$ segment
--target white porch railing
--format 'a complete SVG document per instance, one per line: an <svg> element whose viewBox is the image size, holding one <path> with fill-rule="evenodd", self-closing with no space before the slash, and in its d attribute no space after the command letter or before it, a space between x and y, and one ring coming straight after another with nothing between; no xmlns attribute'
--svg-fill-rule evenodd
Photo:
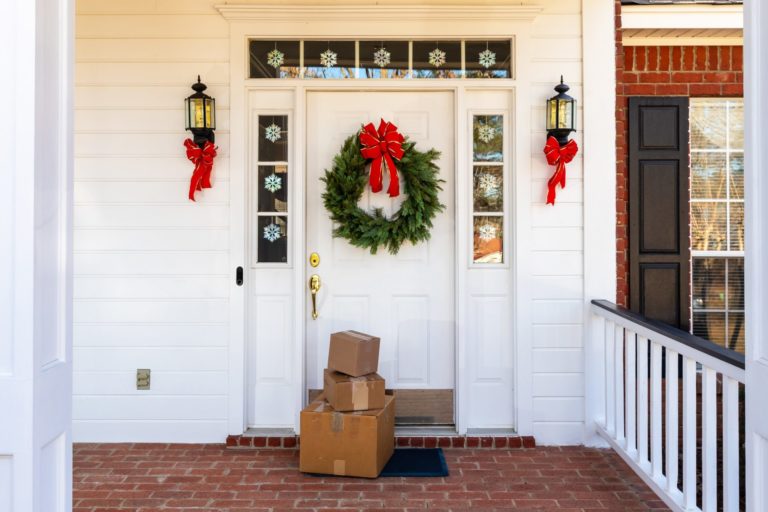
<svg viewBox="0 0 768 512"><path fill-rule="evenodd" d="M594 365L600 369L602 384L594 418L598 432L673 511L740 511L740 386L745 380L745 364L743 356L685 332L645 318L607 301L592 301L590 354L604 357ZM723 425L718 433L718 417Z"/></svg>

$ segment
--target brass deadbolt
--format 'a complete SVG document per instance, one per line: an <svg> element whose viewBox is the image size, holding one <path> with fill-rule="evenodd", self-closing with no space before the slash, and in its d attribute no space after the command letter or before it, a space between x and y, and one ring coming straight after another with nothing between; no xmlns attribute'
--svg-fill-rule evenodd
<svg viewBox="0 0 768 512"><path fill-rule="evenodd" d="M318 253L314 252L310 254L309 260L310 264L313 268L318 266L320 263L320 257Z"/></svg>

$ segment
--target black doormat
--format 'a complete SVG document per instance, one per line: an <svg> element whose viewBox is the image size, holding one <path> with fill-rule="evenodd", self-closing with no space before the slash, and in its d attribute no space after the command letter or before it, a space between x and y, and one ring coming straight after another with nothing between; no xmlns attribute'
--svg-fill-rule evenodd
<svg viewBox="0 0 768 512"><path fill-rule="evenodd" d="M448 476L449 472L442 449L440 448L400 448L394 450L394 453L382 471L379 477L435 477Z"/></svg>

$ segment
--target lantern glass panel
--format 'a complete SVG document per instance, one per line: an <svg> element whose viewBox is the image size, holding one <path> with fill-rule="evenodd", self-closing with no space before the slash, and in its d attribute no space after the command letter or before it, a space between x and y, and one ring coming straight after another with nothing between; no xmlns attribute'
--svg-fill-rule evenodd
<svg viewBox="0 0 768 512"><path fill-rule="evenodd" d="M202 98L188 98L188 110L189 128L204 128L203 111L204 106Z"/></svg>
<svg viewBox="0 0 768 512"><path fill-rule="evenodd" d="M558 100L558 124L557 128L562 129L570 129L573 127L572 124L572 115L571 102L568 100Z"/></svg>
<svg viewBox="0 0 768 512"><path fill-rule="evenodd" d="M215 118L215 101L213 98L205 99L205 114L206 128L212 129L216 129Z"/></svg>
<svg viewBox="0 0 768 512"><path fill-rule="evenodd" d="M549 99L547 102L547 130L552 130L558 128L558 119L557 100L553 99Z"/></svg>

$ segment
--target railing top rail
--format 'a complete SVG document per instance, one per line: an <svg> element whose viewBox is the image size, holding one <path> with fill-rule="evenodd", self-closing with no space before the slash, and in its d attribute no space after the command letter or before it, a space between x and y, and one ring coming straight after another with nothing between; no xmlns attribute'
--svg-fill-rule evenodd
<svg viewBox="0 0 768 512"><path fill-rule="evenodd" d="M680 343L740 369L745 369L745 356L741 354L694 335L658 321L652 320L606 300L592 300L592 304L615 315L676 341Z"/></svg>

